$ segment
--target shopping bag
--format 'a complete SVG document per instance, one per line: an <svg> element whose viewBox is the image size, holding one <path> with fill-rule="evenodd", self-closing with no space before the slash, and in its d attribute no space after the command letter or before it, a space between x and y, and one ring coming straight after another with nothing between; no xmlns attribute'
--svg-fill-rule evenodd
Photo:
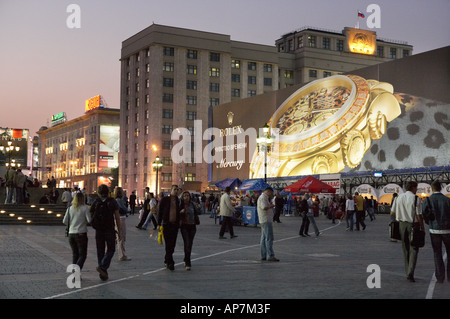
<svg viewBox="0 0 450 319"><path fill-rule="evenodd" d="M159 230L158 231L158 243L161 244L163 243L164 236L163 235L163 226L160 226Z"/></svg>

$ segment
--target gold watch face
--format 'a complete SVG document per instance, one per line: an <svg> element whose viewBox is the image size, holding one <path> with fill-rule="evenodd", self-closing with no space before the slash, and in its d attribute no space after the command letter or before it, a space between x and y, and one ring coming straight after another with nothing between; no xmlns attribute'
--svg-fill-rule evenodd
<svg viewBox="0 0 450 319"><path fill-rule="evenodd" d="M350 91L348 88L341 86L332 86L328 87L323 87L309 93L296 95L292 104L278 120L274 127L278 128L281 135L293 135L302 133L317 126L335 114L344 104L350 96Z"/></svg>
<svg viewBox="0 0 450 319"><path fill-rule="evenodd" d="M339 133L346 129L350 129L359 119L364 111L368 101L369 93L369 85L366 80L360 77L351 75L347 76L338 75L314 81L296 91L282 104L271 118L270 125L271 129L279 129L279 144L275 144L274 148L281 154L288 156L331 143L333 143L335 138L339 138Z"/></svg>

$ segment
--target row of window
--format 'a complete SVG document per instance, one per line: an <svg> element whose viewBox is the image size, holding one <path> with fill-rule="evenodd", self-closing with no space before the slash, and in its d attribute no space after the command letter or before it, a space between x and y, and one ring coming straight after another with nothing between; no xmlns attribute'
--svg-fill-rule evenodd
<svg viewBox="0 0 450 319"><path fill-rule="evenodd" d="M309 34L306 38L306 43L303 42L304 37L300 35L297 39L297 48L303 48L304 46L314 48L319 48L318 44L317 37ZM331 50L331 38L327 37L322 37L322 49ZM344 40L339 40L339 38L336 42L336 46L335 51L344 51ZM377 56L384 57L385 55L385 46L377 45ZM397 48L392 48L392 46L389 50L389 58L393 59L397 59ZM294 40L290 39L287 44L288 48L288 52L294 51ZM408 57L410 51L407 49L402 49L402 57ZM284 44L279 44L278 48L279 52L285 52Z"/></svg>

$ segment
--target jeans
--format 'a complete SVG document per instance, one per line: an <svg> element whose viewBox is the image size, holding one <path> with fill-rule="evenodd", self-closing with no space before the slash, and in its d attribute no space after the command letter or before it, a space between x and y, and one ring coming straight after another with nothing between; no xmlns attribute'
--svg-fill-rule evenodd
<svg viewBox="0 0 450 319"><path fill-rule="evenodd" d="M321 234L320 233L315 221L314 215L308 215L308 220L309 218L310 223L313 227L315 231L316 236L317 235Z"/></svg>
<svg viewBox="0 0 450 319"><path fill-rule="evenodd" d="M7 187L6 190L7 195L6 196L5 204L10 204L15 203L15 194L16 190L15 187Z"/></svg>
<svg viewBox="0 0 450 319"><path fill-rule="evenodd" d="M299 233L300 236L309 234L308 233L309 227L310 222L308 217L306 213L302 213L302 223L300 228Z"/></svg>
<svg viewBox="0 0 450 319"><path fill-rule="evenodd" d="M435 274L437 282L443 282L445 278L445 266L443 258L442 249L442 243L444 244L447 256L447 280L450 281L450 262L449 264L450 256L450 234L434 234L430 233L431 242L434 254L435 268Z"/></svg>
<svg viewBox="0 0 450 319"><path fill-rule="evenodd" d="M348 210L346 214L346 218L347 228L351 230L353 230L353 224L354 222L353 217L354 211L352 210ZM350 224L349 222L350 220Z"/></svg>
<svg viewBox="0 0 450 319"><path fill-rule="evenodd" d="M72 264L76 264L80 267L80 271L82 269L87 257L88 240L87 233L79 233L75 234L69 234L69 243L72 249Z"/></svg>
<svg viewBox="0 0 450 319"><path fill-rule="evenodd" d="M100 231L96 230L96 242L97 252L98 266L106 271L109 267L115 252L116 239L114 231Z"/></svg>
<svg viewBox="0 0 450 319"><path fill-rule="evenodd" d="M268 222L260 224L261 230L261 239L260 243L261 249L261 259L265 260L274 257L273 244L274 237L273 236L273 225L271 222Z"/></svg>
<svg viewBox="0 0 450 319"><path fill-rule="evenodd" d="M185 224L180 227L183 240L184 244L184 261L186 265L187 266L191 266L191 254L192 250L193 242L196 232L196 225Z"/></svg>

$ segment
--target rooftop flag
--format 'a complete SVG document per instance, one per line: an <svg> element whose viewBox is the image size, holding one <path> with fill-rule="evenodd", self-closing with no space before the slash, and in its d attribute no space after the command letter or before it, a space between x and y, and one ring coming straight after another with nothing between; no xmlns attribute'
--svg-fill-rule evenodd
<svg viewBox="0 0 450 319"><path fill-rule="evenodd" d="M365 18L365 15L360 11L358 11L358 17Z"/></svg>

